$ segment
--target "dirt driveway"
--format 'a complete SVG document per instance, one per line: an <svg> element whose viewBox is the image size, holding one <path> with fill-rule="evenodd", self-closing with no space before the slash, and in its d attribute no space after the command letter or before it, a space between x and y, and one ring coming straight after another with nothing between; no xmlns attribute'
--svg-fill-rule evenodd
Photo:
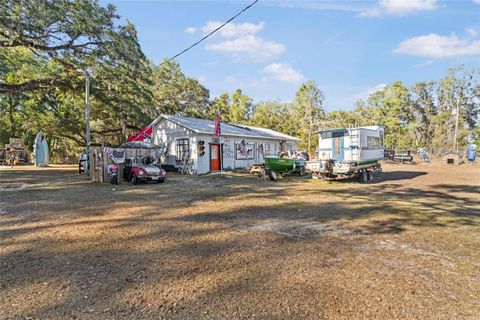
<svg viewBox="0 0 480 320"><path fill-rule="evenodd" d="M434 165L386 166L381 180L375 184L333 183L303 178L287 178L275 183L250 176L233 176L226 178L215 176L190 177L171 175L166 183L135 186L95 184L76 174L75 167L27 168L0 169L0 319L373 319L480 319L480 166L445 167Z"/></svg>

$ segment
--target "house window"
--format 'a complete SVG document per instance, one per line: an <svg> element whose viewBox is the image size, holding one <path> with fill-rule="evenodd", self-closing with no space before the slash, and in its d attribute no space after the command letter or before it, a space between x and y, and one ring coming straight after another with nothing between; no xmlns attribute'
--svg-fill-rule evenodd
<svg viewBox="0 0 480 320"><path fill-rule="evenodd" d="M176 157L180 159L181 159L190 151L189 148L189 139L187 138L183 138L181 139L176 139Z"/></svg>

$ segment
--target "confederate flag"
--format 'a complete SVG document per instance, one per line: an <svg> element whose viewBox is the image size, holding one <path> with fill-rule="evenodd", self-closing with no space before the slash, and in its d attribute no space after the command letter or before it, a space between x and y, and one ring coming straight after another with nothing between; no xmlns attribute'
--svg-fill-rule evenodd
<svg viewBox="0 0 480 320"><path fill-rule="evenodd" d="M153 127L151 126L149 126L132 135L128 138L128 141L142 141L146 139L151 139L153 134Z"/></svg>
<svg viewBox="0 0 480 320"><path fill-rule="evenodd" d="M219 137L221 133L220 122L220 110L217 108L215 120L215 136Z"/></svg>

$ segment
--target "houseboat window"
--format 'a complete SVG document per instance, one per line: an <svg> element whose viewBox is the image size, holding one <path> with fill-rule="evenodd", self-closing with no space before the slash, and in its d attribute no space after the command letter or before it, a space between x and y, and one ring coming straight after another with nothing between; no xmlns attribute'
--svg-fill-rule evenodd
<svg viewBox="0 0 480 320"><path fill-rule="evenodd" d="M181 139L177 139L176 142L176 157L179 158L183 158L184 155L190 151L189 148L189 139L187 138L183 138Z"/></svg>
<svg viewBox="0 0 480 320"><path fill-rule="evenodd" d="M380 147L383 147L384 145L384 132L382 132L384 131L380 132Z"/></svg>
<svg viewBox="0 0 480 320"><path fill-rule="evenodd" d="M335 139L335 153L336 155L340 155L341 151L341 149L340 138L338 137L336 138Z"/></svg>
<svg viewBox="0 0 480 320"><path fill-rule="evenodd" d="M367 136L367 148L371 150L380 149L381 149L382 145L380 143L380 137Z"/></svg>

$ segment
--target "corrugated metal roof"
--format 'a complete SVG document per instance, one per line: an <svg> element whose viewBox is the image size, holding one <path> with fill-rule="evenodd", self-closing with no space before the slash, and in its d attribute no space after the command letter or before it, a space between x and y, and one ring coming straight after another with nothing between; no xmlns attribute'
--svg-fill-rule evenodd
<svg viewBox="0 0 480 320"><path fill-rule="evenodd" d="M221 122L221 135L234 136L246 137L265 138L279 140L299 141L300 139L269 129L250 126L225 123L226 122ZM153 121L153 124L157 124L160 120L165 119L169 120L179 125L198 133L207 134L214 134L215 124L214 120L201 119L188 117L169 115L162 115Z"/></svg>
<svg viewBox="0 0 480 320"><path fill-rule="evenodd" d="M349 130L346 128L329 128L331 129L326 129L318 131L317 131L318 133L327 132L344 132ZM352 129L357 129L372 130L376 131L380 129L380 128L384 129L383 128L382 126L363 126L361 127L352 127Z"/></svg>

